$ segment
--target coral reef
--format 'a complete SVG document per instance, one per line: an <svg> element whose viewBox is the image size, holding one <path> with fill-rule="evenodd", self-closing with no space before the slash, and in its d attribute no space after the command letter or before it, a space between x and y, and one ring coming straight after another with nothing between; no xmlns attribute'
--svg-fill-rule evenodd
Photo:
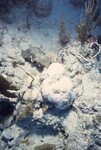
<svg viewBox="0 0 101 150"><path fill-rule="evenodd" d="M65 18L69 20L68 27L72 33L72 25L74 25L81 11L80 10L82 0L80 1L68 0L68 6L67 1L57 0L53 1L39 0L5 0L0 2L0 12L4 11L4 15L1 14L0 27L0 150L30 150L50 150L100 150L101 148L101 71L101 53L100 36L96 41L96 37L92 34L87 35L86 42L83 44L78 40L74 42L69 43L69 40ZM97 9L98 0L87 0L86 7L88 17L93 13L95 14L93 18L95 22L91 23L94 30L100 22L96 13L95 9ZM8 13L5 12L6 8L2 9L1 7L6 5L1 5L7 3L9 3L7 7L9 6ZM36 5L39 14L34 15L33 11L34 11ZM48 11L46 5L51 4L52 1L52 8ZM74 4L75 8L70 6L70 2ZM62 15L64 14L64 19L58 18ZM49 15L52 11L52 13L49 17L43 18ZM59 32L60 36L61 44L59 42ZM42 3L42 7L38 5ZM76 36L73 31L73 36ZM54 12L56 16L54 18ZM98 27L99 36L100 33ZM59 24L60 26L58 31Z"/></svg>
<svg viewBox="0 0 101 150"><path fill-rule="evenodd" d="M30 81L32 82L30 86L28 82L24 83L24 88L14 92L18 95L18 99L15 104L16 108L16 112L17 118L16 123L13 116L13 122L10 122L11 127L4 129L4 126L0 126L1 138L0 140L1 142L1 149L5 148L18 149L18 146L29 149L33 147L37 149L46 148L52 148L56 146L57 149L66 149L66 148L70 149L79 150L84 149L84 147L90 148L91 146L96 147L100 150L100 137L99 132L97 132L100 127L100 117L99 115L101 110L100 105L101 105L99 100L101 96L100 91L101 90L100 85L100 75L98 72L96 64L96 56L91 63L83 59L78 53L80 47L80 43L77 43L64 49L64 64L58 63L53 63L49 65L48 69L46 69L33 79L30 75ZM8 123L9 119L8 119L5 124L6 128ZM25 71L28 77L30 74ZM87 138L85 141L85 133ZM36 144L30 144L34 142ZM1 132L1 127L3 128Z"/></svg>

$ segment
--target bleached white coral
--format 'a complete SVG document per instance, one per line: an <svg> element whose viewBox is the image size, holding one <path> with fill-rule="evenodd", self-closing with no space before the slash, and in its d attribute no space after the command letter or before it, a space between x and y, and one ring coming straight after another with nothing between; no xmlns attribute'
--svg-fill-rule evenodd
<svg viewBox="0 0 101 150"><path fill-rule="evenodd" d="M45 101L50 103L54 105L57 108L62 110L67 108L71 106L74 100L74 97L72 81L68 77L63 75L62 73L64 72L64 68L62 64L56 63L52 63L54 64L50 65L49 69L47 71L49 76L42 82L42 89L41 87L42 92L42 96ZM59 65L61 66L60 70L62 70L62 72L59 71ZM52 67L53 65L53 69L52 71ZM55 67L55 71L54 69Z"/></svg>
<svg viewBox="0 0 101 150"><path fill-rule="evenodd" d="M49 67L47 71L46 72L48 76L51 76L59 74L62 75L65 73L65 69L63 65L59 63L52 63Z"/></svg>

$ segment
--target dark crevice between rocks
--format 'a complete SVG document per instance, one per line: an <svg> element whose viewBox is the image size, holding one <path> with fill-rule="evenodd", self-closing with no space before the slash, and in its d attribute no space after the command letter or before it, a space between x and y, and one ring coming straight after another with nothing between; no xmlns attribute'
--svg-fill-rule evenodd
<svg viewBox="0 0 101 150"><path fill-rule="evenodd" d="M0 123L1 123L12 115L15 109L15 104L8 99L6 98L0 98Z"/></svg>
<svg viewBox="0 0 101 150"><path fill-rule="evenodd" d="M98 44L101 44L101 35L99 35L98 34L97 39Z"/></svg>
<svg viewBox="0 0 101 150"><path fill-rule="evenodd" d="M40 64L40 65L39 67L36 61L32 64L31 65L32 67L36 67L39 72L42 72L44 70L45 66L44 66Z"/></svg>
<svg viewBox="0 0 101 150"><path fill-rule="evenodd" d="M13 93L11 93L8 91L6 90L17 90L17 88L15 86L11 85L11 83L5 79L1 74L0 76L0 93L7 97L15 98L17 96Z"/></svg>
<svg viewBox="0 0 101 150"><path fill-rule="evenodd" d="M47 125L41 121L40 121L37 119L33 121L32 122L32 117L27 117L20 120L17 120L16 125L24 130L26 129L29 130L30 134L31 135L36 134L37 135L41 135L43 137L48 135L55 136L57 135L59 131L58 131L57 127L56 129L54 129L54 125Z"/></svg>

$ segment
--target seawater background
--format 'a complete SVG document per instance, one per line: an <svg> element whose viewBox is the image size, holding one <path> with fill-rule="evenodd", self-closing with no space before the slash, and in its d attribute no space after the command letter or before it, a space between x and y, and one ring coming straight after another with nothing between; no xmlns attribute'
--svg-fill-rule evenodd
<svg viewBox="0 0 101 150"><path fill-rule="evenodd" d="M80 17L80 15L84 13L84 9L82 8L78 8L74 7L66 0L53 0L53 8L51 13L50 16L44 17L42 18L38 17L31 11L28 12L26 6L19 4L18 6L14 7L8 15L5 22L2 23L5 24L7 28L7 33L11 38L15 38L17 42L18 41L22 40L22 42L20 44L20 48L22 49L26 49L30 46L28 45L32 46L41 47L46 53L51 51L56 52L59 48L60 47L59 42L59 33L61 20L62 18L65 22L66 27L68 32L70 32L71 36L71 41L73 41L76 39L77 35L75 31L75 25L79 23ZM26 23L26 18L28 18L28 23L30 24L30 28L25 34L23 27ZM23 29L19 31L18 28ZM8 41L9 43L9 38L7 38Z"/></svg>

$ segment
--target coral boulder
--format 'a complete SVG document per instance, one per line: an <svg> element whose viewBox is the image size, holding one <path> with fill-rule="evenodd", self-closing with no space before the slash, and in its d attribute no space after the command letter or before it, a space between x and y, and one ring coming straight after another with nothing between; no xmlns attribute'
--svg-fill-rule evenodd
<svg viewBox="0 0 101 150"><path fill-rule="evenodd" d="M63 67L62 64L56 63L51 64L53 65L51 66L50 64L50 66L48 70L47 69L48 75L48 76L42 83L42 88L41 86L43 100L48 104L51 104L58 109L63 110L69 108L72 104L74 100L75 96L74 96L75 94L73 92L73 87L72 82L66 75L60 74L61 70L62 69L63 72L64 68L62 68ZM56 74L54 73L52 76L52 67L53 66L53 69L55 65L55 71L56 72L58 73ZM56 66L60 66L59 65L61 66L60 71L56 70L60 68L56 67ZM49 74L50 71L50 76Z"/></svg>

